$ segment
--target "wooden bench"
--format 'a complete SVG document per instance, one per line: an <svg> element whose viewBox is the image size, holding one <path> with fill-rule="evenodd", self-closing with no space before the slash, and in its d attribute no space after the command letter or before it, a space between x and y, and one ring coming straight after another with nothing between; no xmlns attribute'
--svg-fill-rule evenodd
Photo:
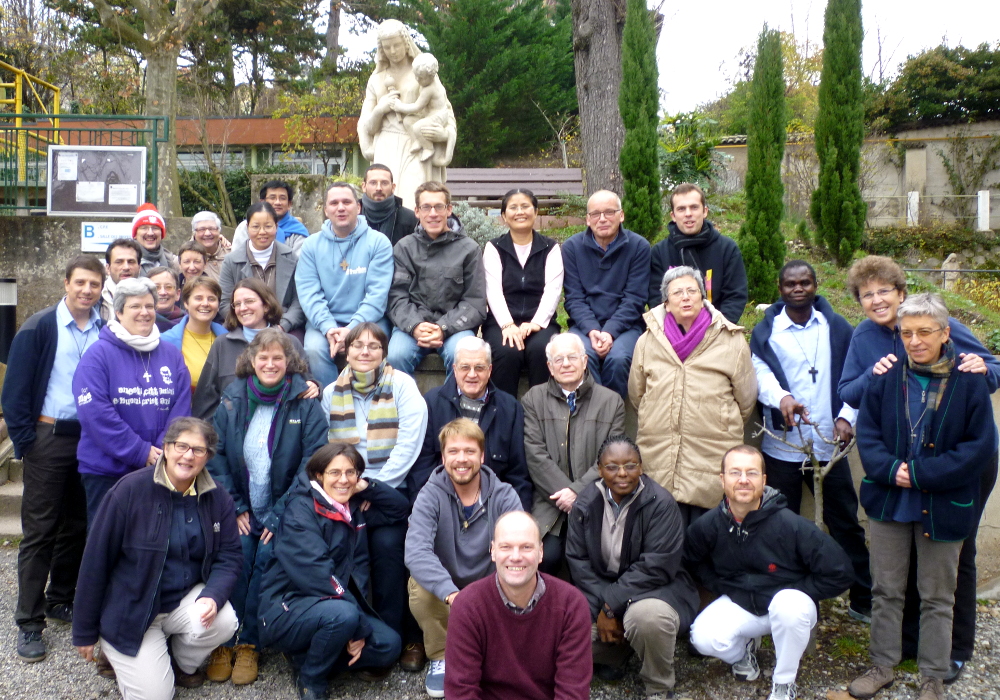
<svg viewBox="0 0 1000 700"><path fill-rule="evenodd" d="M525 188L531 190L539 200L540 207L552 207L564 204L566 195L584 195L582 170L578 168L447 168L447 184L453 199L466 201L477 208L498 208L504 193L515 188Z"/></svg>

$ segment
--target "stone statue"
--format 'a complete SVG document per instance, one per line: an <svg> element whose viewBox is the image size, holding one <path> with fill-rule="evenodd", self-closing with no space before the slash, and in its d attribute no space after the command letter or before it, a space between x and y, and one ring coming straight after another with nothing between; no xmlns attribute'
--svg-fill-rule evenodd
<svg viewBox="0 0 1000 700"><path fill-rule="evenodd" d="M437 76L437 62L433 56L422 55L402 22L390 19L381 23L377 31L378 43L375 69L369 80L358 124L358 133L362 153L369 162L387 165L392 171L396 185L396 194L403 198L405 206L414 207L413 193L417 186L429 180L445 182L445 169L452 159L457 132L454 114L444 88Z"/></svg>

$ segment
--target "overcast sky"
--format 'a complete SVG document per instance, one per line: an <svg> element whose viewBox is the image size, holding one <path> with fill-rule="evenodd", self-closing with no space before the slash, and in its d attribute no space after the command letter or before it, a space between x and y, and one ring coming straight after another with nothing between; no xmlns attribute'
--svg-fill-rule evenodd
<svg viewBox="0 0 1000 700"><path fill-rule="evenodd" d="M657 52L662 97L661 108L670 113L688 111L723 94L738 69L737 56L742 48L753 46L764 23L784 31L793 31L801 42L807 38L819 46L822 42L823 19L826 3L822 0L753 0L746 2L731 0L666 0L663 9L665 21ZM938 45L944 40L951 46L963 45L973 47L985 42L995 46L1000 39L1000 0L863 0L862 8L865 37L863 57L866 74L877 74L879 33L881 37L883 66L890 76L908 56ZM341 40L352 58L374 47L374 35L354 36L348 33L349 20L342 25Z"/></svg>

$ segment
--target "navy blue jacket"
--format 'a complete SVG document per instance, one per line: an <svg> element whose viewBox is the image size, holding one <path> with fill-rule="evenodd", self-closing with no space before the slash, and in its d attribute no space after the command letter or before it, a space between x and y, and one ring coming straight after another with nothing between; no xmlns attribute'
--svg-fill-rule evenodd
<svg viewBox="0 0 1000 700"><path fill-rule="evenodd" d="M643 237L622 227L605 252L597 242L590 228L567 239L562 247L564 270L565 308L570 318L570 325L587 334L594 330L606 331L614 338L631 329L644 329L643 314L648 290L650 259L650 245Z"/></svg>
<svg viewBox="0 0 1000 700"><path fill-rule="evenodd" d="M351 640L366 639L373 630L365 615L376 616L365 598L370 576L367 528L404 522L409 512L409 502L397 490L375 480L369 480L367 489L350 500L351 522L347 521L315 492L304 471L296 479L289 494L288 501L274 540L273 556L266 567L260 589L259 618L262 644L267 645L282 637L311 606L323 599L345 599L360 607L365 614L359 617L358 627L351 636ZM373 505L367 512L360 509L365 500Z"/></svg>
<svg viewBox="0 0 1000 700"><path fill-rule="evenodd" d="M981 470L991 463L997 439L987 378L979 374L961 372L956 369L950 375L931 427L932 441L922 447L920 453L908 463L913 488L920 489L923 531L936 541L956 541L966 539L975 525L981 508L979 483ZM872 378L862 400L856 429L859 452L866 475L861 481L860 501L869 517L876 520L890 520L902 491L895 483L896 473L901 463L906 461L910 443L903 388L905 355L886 373Z"/></svg>
<svg viewBox="0 0 1000 700"><path fill-rule="evenodd" d="M502 481L510 484L516 491L524 509L530 513L532 505L533 486L529 475L524 447L524 412L519 400L489 382L488 397L480 415L479 424L485 435L485 463ZM442 386L431 389L424 396L428 409L428 423L423 446L407 477L407 485L412 503L434 469L443 463L438 435L444 425L462 416L457 383L454 374L450 373Z"/></svg>
<svg viewBox="0 0 1000 700"><path fill-rule="evenodd" d="M287 499L287 493L296 475L304 470L306 464L314 452L327 442L328 423L318 399L300 399L296 397L308 388L305 379L300 374L293 374L289 393L290 399L282 403L277 412L271 464L271 515L259 523L272 532L276 530ZM248 469L244 457L244 445L249 419L248 385L246 379L236 379L225 391L213 421L219 440L217 452L207 467L218 484L227 490L234 500L237 516L251 509Z"/></svg>
<svg viewBox="0 0 1000 700"><path fill-rule="evenodd" d="M825 317L829 325L832 387L831 388L831 414L835 419L840 412L844 403L839 394L839 387L842 372L854 329L844 318L835 312L827 300L821 296L815 296L814 308ZM784 302L780 301L771 305L765 312L764 317L753 329L750 342L751 352L765 362L774 374L780 385L785 391L791 391L787 378L769 341L772 333L774 318L781 313L785 306ZM772 423L776 431L784 428L784 419L780 409L771 409ZM764 406L758 402L758 406L763 415Z"/></svg>
<svg viewBox="0 0 1000 700"><path fill-rule="evenodd" d="M138 653L144 635L160 609L160 583L167 555L173 504L170 490L162 484L165 477L162 456L158 464L124 475L111 489L102 502L89 532L77 583L74 605L73 642L75 646L93 645L102 637L123 654L134 656ZM198 511L205 542L205 553L201 568L201 580L206 584L200 597L212 598L220 610L226 604L243 570L243 556L232 500L227 492L216 485L206 470L196 480Z"/></svg>

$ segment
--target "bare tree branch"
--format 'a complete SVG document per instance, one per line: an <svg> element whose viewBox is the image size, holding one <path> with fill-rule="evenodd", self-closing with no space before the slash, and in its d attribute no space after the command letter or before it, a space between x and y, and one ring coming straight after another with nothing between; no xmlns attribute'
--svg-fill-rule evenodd
<svg viewBox="0 0 1000 700"><path fill-rule="evenodd" d="M110 6L106 0L92 0L94 6L98 11L102 21L107 28L117 33L123 41L133 46L136 50L145 55L153 49L153 44L135 29L121 18L114 8Z"/></svg>

